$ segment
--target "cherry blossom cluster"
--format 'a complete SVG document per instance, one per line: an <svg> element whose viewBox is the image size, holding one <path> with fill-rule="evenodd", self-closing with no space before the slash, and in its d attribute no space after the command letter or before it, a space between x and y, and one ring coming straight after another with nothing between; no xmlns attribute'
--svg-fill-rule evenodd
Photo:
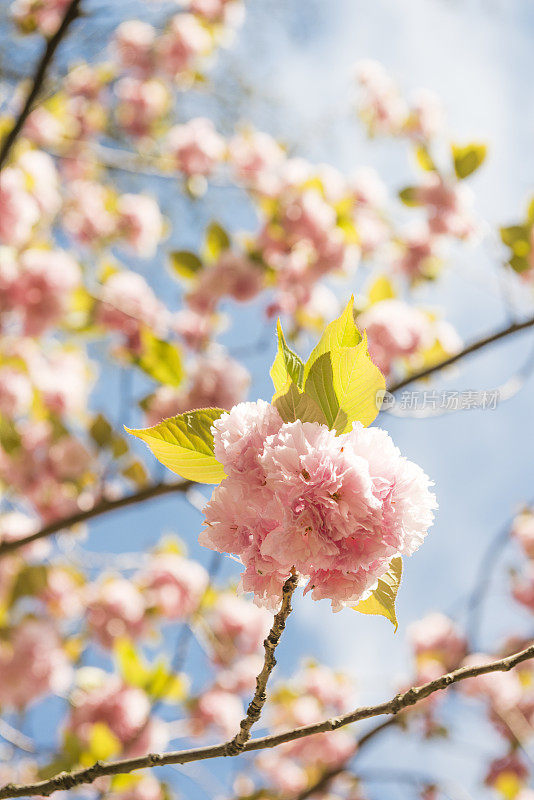
<svg viewBox="0 0 534 800"><path fill-rule="evenodd" d="M350 432L339 436L318 423L284 423L275 407L260 401L238 405L214 423L215 456L224 466L227 477L216 489L205 510L205 527L198 541L206 547L240 556L245 568L242 578L243 590L254 592L256 602L275 608L279 603L283 584L293 569L307 579L306 592L311 592L314 599L330 598L334 611L355 604L376 587L376 582L388 570L392 558L398 554L410 555L420 546L432 522L435 503L428 478L418 466L402 457L385 431L355 423Z"/></svg>

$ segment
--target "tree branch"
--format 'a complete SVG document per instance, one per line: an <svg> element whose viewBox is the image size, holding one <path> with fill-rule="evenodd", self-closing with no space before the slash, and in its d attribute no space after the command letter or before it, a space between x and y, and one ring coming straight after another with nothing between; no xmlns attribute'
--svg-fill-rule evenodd
<svg viewBox="0 0 534 800"><path fill-rule="evenodd" d="M392 394L394 394L412 383L427 377L482 349L487 346L508 336L525 330L534 326L534 316L519 323L514 323L487 336L473 342L462 350L441 362L418 372L413 373L388 387L388 391Z"/></svg>
<svg viewBox="0 0 534 800"><path fill-rule="evenodd" d="M250 752L274 747L319 733L325 733L365 719L383 715L395 715L438 691L443 690L460 681L490 673L510 670L519 664L534 658L534 643L527 648L510 656L483 665L463 667L418 687L413 687L378 705L358 708L347 714L277 734L251 739L245 743L242 752ZM48 796L57 790L68 790L80 785L93 783L99 777L130 773L136 770L174 764L181 764L227 756L229 743L187 750L148 755L109 762L97 762L90 767L70 772L63 772L49 779L25 785L8 784L0 788L0 800L31 795Z"/></svg>
<svg viewBox="0 0 534 800"><path fill-rule="evenodd" d="M35 71L32 81L32 85L23 107L9 132L4 139L0 148L0 171L6 162L10 152L32 109L34 103L39 94L45 80L49 66L59 45L71 24L79 15L79 7L82 0L71 0L60 25L56 32L48 41L45 49Z"/></svg>
<svg viewBox="0 0 534 800"><path fill-rule="evenodd" d="M69 517L58 519L47 525L35 533L20 539L0 542L0 558L38 540L48 537L60 531L102 515L128 506L137 504L153 498L177 492L185 492L194 484L190 481L181 481L172 483L157 483L140 490L136 493L114 500L102 500L90 509L79 512Z"/></svg>
<svg viewBox="0 0 534 800"><path fill-rule="evenodd" d="M378 724L372 728L355 742L354 749L344 761L335 767L325 770L319 778L296 796L294 800L306 800L315 794L326 791L329 787L331 782L338 776L346 771L352 758L358 754L364 746L382 732L401 722L399 717L391 717L390 719Z"/></svg>
<svg viewBox="0 0 534 800"><path fill-rule="evenodd" d="M285 627L287 620L292 609L291 600L298 583L298 576L293 569L291 576L284 582L282 604L280 610L276 615L270 631L264 642L265 657L263 667L256 680L256 689L252 700L249 705L246 717L240 722L240 730L234 738L227 746L226 755L232 756L236 755L243 750L246 743L250 738L250 732L253 725L260 718L263 707L266 701L266 689L269 678L276 664L275 651Z"/></svg>

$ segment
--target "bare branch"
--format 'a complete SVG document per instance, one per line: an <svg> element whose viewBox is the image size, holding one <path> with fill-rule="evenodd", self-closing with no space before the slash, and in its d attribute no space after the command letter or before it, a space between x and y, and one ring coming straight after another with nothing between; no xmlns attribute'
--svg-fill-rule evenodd
<svg viewBox="0 0 534 800"><path fill-rule="evenodd" d="M486 347L504 338L532 327L534 327L534 316L519 323L514 323L487 336L473 342L462 350L441 362L418 372L413 373L402 380L392 384L388 389L390 393L394 394L412 383L427 377Z"/></svg>
<svg viewBox="0 0 534 800"><path fill-rule="evenodd" d="M4 139L0 148L0 171L6 162L10 152L29 115L45 81L49 67L57 48L65 36L70 25L79 15L79 7L82 0L71 0L60 25L56 32L48 41L45 49L35 71L32 81L32 85L25 102L11 129Z"/></svg>
<svg viewBox="0 0 534 800"><path fill-rule="evenodd" d="M242 752L250 752L274 747L319 733L329 732L359 721L382 715L395 715L438 691L443 690L460 681L490 673L508 671L521 663L534 658L534 642L528 648L505 658L481 665L463 667L418 687L413 687L378 705L358 708L347 714L277 734L252 739L245 743ZM70 772L63 772L49 779L25 785L8 784L0 788L0 799L37 795L48 796L57 790L68 790L80 785L93 783L99 777L129 773L140 769L157 767L172 764L183 764L203 760L229 756L228 747L230 743L226 743L188 750L154 754L108 762L97 762L90 767Z"/></svg>
<svg viewBox="0 0 534 800"><path fill-rule="evenodd" d="M292 609L291 600L298 583L298 577L294 570L284 584L282 604L280 610L276 615L271 629L264 643L265 656L263 667L256 680L256 689L252 700L249 705L246 717L240 722L240 730L234 738L228 745L226 755L232 756L236 755L243 750L246 743L250 738L250 731L255 722L259 720L264 705L266 701L266 689L269 678L276 664L275 651L285 627L287 620Z"/></svg>
<svg viewBox="0 0 534 800"><path fill-rule="evenodd" d="M191 481L180 481L172 483L158 483L147 487L134 494L114 500L102 500L91 508L77 513L71 516L59 519L47 525L35 533L21 539L0 542L0 558L38 540L49 537L58 532L107 513L140 503L153 498L177 492L185 492L193 485Z"/></svg>

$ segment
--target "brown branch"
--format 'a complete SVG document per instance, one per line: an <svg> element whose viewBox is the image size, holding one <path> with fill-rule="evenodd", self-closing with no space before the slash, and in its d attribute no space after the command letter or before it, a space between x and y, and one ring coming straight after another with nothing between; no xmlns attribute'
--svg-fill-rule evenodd
<svg viewBox="0 0 534 800"><path fill-rule="evenodd" d="M71 516L55 520L35 533L21 539L0 542L0 558L38 540L49 537L58 532L110 512L143 502L156 497L177 492L184 492L194 484L190 481L181 481L172 483L157 483L140 490L136 493L114 500L102 500L91 508L77 513Z"/></svg>
<svg viewBox="0 0 534 800"><path fill-rule="evenodd" d="M234 756L243 751L245 745L250 738L250 732L252 727L259 719L266 700L266 689L269 678L276 664L275 651L285 627L287 620L292 609L291 600L298 583L298 576L293 569L291 576L284 582L282 604L280 610L275 617L270 631L264 642L265 657L263 667L256 679L256 688L253 698L248 707L246 715L240 723L240 729L232 741L228 743L226 755Z"/></svg>
<svg viewBox="0 0 534 800"><path fill-rule="evenodd" d="M484 348L508 336L527 329L534 326L534 316L519 323L514 323L507 327L494 332L486 337L476 340L462 350L441 362L418 372L413 373L388 387L388 391L392 394L394 394L412 383L425 378Z"/></svg>
<svg viewBox="0 0 534 800"><path fill-rule="evenodd" d="M438 691L443 690L460 681L490 673L510 670L519 664L534 658L534 642L528 648L505 658L481 665L463 667L418 687L413 687L378 705L358 708L347 714L277 734L251 739L244 746L242 752L250 752L274 747L319 733L329 732L359 721L383 715L395 715ZM69 790L76 786L93 783L99 777L129 773L141 769L176 764L181 764L227 756L229 742L216 745L182 751L153 754L109 762L97 762L90 767L70 772L63 772L49 779L25 785L8 784L0 788L0 800L31 795L48 796L57 790Z"/></svg>
<svg viewBox="0 0 534 800"><path fill-rule="evenodd" d="M53 36L49 39L33 76L31 89L21 110L11 129L4 139L0 148L0 171L6 162L10 152L32 109L33 105L39 94L45 80L49 66L59 45L71 24L79 15L79 7L82 0L71 0L59 27Z"/></svg>

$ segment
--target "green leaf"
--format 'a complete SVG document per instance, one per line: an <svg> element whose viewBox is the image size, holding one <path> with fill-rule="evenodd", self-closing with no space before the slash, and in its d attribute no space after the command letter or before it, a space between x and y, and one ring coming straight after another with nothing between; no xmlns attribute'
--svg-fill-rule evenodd
<svg viewBox="0 0 534 800"><path fill-rule="evenodd" d="M117 661L120 674L125 683L131 686L141 688L145 687L150 677L150 671L138 653L133 642L129 639L125 638L121 638L116 641L114 645L114 654Z"/></svg>
<svg viewBox="0 0 534 800"><path fill-rule="evenodd" d="M144 441L149 447L158 460L174 472L186 479L203 483L219 483L225 476L224 469L214 455L214 444L211 426L226 410L209 408L192 411L163 421L157 425L150 428L135 430L125 428L128 432Z"/></svg>
<svg viewBox="0 0 534 800"><path fill-rule="evenodd" d="M11 596L10 600L12 604L22 597L29 596L33 596L41 594L47 585L47 567L44 565L27 565L20 570L16 578L11 592Z"/></svg>
<svg viewBox="0 0 534 800"><path fill-rule="evenodd" d="M133 460L128 466L121 470L121 474L126 478L131 481L139 488L147 485L149 481L149 477L146 469L143 463L138 460Z"/></svg>
<svg viewBox="0 0 534 800"><path fill-rule="evenodd" d="M367 295L369 302L371 305L386 299L392 299L396 297L395 289L390 279L385 275L379 275L373 282L367 291Z"/></svg>
<svg viewBox="0 0 534 800"><path fill-rule="evenodd" d="M209 224L206 231L203 250L203 255L206 261L210 263L216 262L222 253L230 248L231 242L229 235L223 227L218 223L214 221Z"/></svg>
<svg viewBox="0 0 534 800"><path fill-rule="evenodd" d="M96 443L98 447L103 448L111 446L113 439L113 428L103 414L99 413L94 418L89 429L89 434L92 440Z"/></svg>
<svg viewBox="0 0 534 800"><path fill-rule="evenodd" d="M333 371L330 352L325 352L317 358L312 365L306 380L305 391L312 399L320 409L329 428L336 429L340 434L347 424L347 416L341 408L334 387Z"/></svg>
<svg viewBox="0 0 534 800"><path fill-rule="evenodd" d="M423 170L428 171L436 171L436 166L427 148L423 145L418 145L415 150L415 157L418 164Z"/></svg>
<svg viewBox="0 0 534 800"><path fill-rule="evenodd" d="M328 324L318 343L311 353L304 367L303 380L305 382L313 364L323 354L342 347L353 347L360 343L362 337L360 332L354 321L354 297L352 296L340 317Z"/></svg>
<svg viewBox="0 0 534 800"><path fill-rule="evenodd" d="M314 399L308 394L300 391L292 380L286 393L277 396L273 403L279 412L284 422L293 422L298 419L304 422L315 422L321 424L328 424L326 417Z"/></svg>
<svg viewBox="0 0 534 800"><path fill-rule="evenodd" d="M531 233L530 227L526 225L514 225L500 228L500 232L501 238L504 244L511 248L514 254L521 258L525 257L531 251L531 245L530 241Z"/></svg>
<svg viewBox="0 0 534 800"><path fill-rule="evenodd" d="M398 626L395 605L396 599L402 576L402 561L401 557L394 557L391 562L389 569L384 576L378 580L378 585L369 598L361 602L352 609L364 614L375 615L380 615L391 621L394 626L396 633Z"/></svg>
<svg viewBox="0 0 534 800"><path fill-rule="evenodd" d="M301 359L288 346L285 340L281 324L279 319L277 323L278 345L278 349L270 371L270 375L272 379L275 389L275 394L272 402L281 393L286 391L292 380L300 390L302 388L304 365Z"/></svg>
<svg viewBox="0 0 534 800"><path fill-rule="evenodd" d="M0 446L9 456L21 446L21 438L13 421L4 416L0 416Z"/></svg>
<svg viewBox="0 0 534 800"><path fill-rule="evenodd" d="M333 426L339 433L343 433L351 429L353 422L358 421L367 426L371 424L379 412L386 386L384 377L376 365L372 362L367 349L367 341L365 336L363 340L358 346L351 348L343 348L333 351L330 355L333 373L333 388L339 404L339 411Z"/></svg>
<svg viewBox="0 0 534 800"><path fill-rule="evenodd" d="M329 428L334 429L340 434L350 430L354 421L359 421L366 427L374 420L378 413L385 388L385 381L382 374L370 359L367 349L367 342L365 338L355 347L343 347L324 354L313 364L305 384L305 390L317 404L325 416Z"/></svg>
<svg viewBox="0 0 534 800"><path fill-rule="evenodd" d="M515 255L510 258L509 263L512 268L519 274L526 271L530 269L531 266L529 261L525 258L520 256Z"/></svg>
<svg viewBox="0 0 534 800"><path fill-rule="evenodd" d="M477 170L485 160L487 152L487 146L482 143L473 142L463 146L452 144L452 154L456 176L460 179L464 179Z"/></svg>
<svg viewBox="0 0 534 800"><path fill-rule="evenodd" d="M169 253L169 263L172 270L175 273L180 277L189 280L195 277L195 276L202 268L202 261L197 255L192 252L182 250Z"/></svg>
<svg viewBox="0 0 534 800"><path fill-rule="evenodd" d="M88 746L88 750L83 752L80 757L80 764L89 766L92 765L95 761L106 760L120 753L122 746L121 741L118 739L105 722L95 722L91 727L89 735Z"/></svg>
<svg viewBox="0 0 534 800"><path fill-rule="evenodd" d="M420 201L418 199L418 188L413 186L409 186L399 191L398 195L400 200L406 205L410 207L413 207L421 205Z"/></svg>
<svg viewBox="0 0 534 800"><path fill-rule="evenodd" d="M134 363L144 372L152 378L162 384L177 387L181 385L184 375L181 352L179 348L175 345L155 337L152 332L145 328L141 332L142 354L134 359Z"/></svg>

